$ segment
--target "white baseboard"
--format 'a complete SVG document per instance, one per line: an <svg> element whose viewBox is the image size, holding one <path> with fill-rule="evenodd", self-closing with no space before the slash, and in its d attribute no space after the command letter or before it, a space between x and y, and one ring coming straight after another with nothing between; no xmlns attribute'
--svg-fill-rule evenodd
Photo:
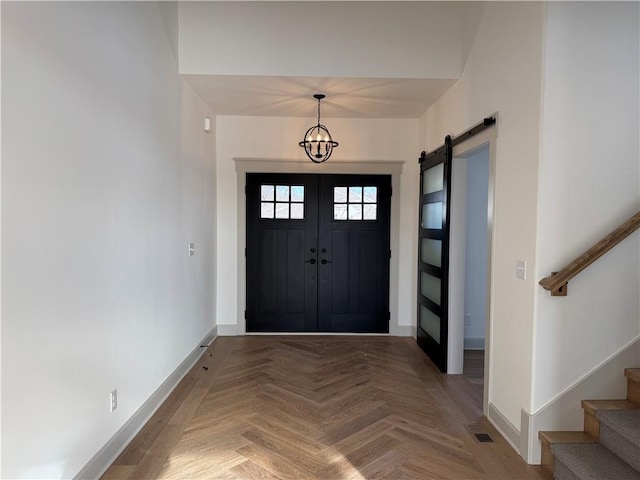
<svg viewBox="0 0 640 480"><path fill-rule="evenodd" d="M514 449L516 452L520 453L520 432L491 402L489 404L487 417L490 422L500 433Z"/></svg>
<svg viewBox="0 0 640 480"><path fill-rule="evenodd" d="M397 336L402 337L411 337L416 338L417 334L416 327L411 325L398 325L397 330Z"/></svg>
<svg viewBox="0 0 640 480"><path fill-rule="evenodd" d="M485 350L485 337L464 337L464 350Z"/></svg>
<svg viewBox="0 0 640 480"><path fill-rule="evenodd" d="M194 349L120 429L114 435L75 476L74 479L93 479L100 478L118 456L133 439L179 383L207 349L202 346L208 346L217 335L217 327L214 327L197 345Z"/></svg>
<svg viewBox="0 0 640 480"><path fill-rule="evenodd" d="M234 324L235 325L218 325L217 328L218 336L237 336L238 334L238 326Z"/></svg>
<svg viewBox="0 0 640 480"><path fill-rule="evenodd" d="M538 431L583 431L583 411L581 407L581 399L599 399L626 398L627 383L624 374L624 368L633 367L640 367L640 339L636 338L567 388L546 404L533 413L522 410L521 420L522 424L521 430L528 434L522 438L522 455L529 464L541 464L541 443L538 437Z"/></svg>

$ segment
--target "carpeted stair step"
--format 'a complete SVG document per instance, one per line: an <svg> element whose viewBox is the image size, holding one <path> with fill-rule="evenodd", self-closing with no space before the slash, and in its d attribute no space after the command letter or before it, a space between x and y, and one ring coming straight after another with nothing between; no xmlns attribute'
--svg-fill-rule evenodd
<svg viewBox="0 0 640 480"><path fill-rule="evenodd" d="M600 421L597 418L597 412L603 410L620 410L637 408L639 406L628 400L623 399L607 400L602 399L598 400L582 400L581 404L584 411L584 430L590 435L596 438L599 438Z"/></svg>
<svg viewBox="0 0 640 480"><path fill-rule="evenodd" d="M600 443L610 450L636 470L640 472L640 409L629 409L625 410L601 410L596 413L596 417L600 422Z"/></svg>
<svg viewBox="0 0 640 480"><path fill-rule="evenodd" d="M551 449L551 446L557 443L597 443L597 439L588 435L584 432L576 431L540 431L538 436L541 441L541 464L545 470L553 475L555 463L554 456Z"/></svg>
<svg viewBox="0 0 640 480"><path fill-rule="evenodd" d="M635 470L609 450L597 443L560 443L551 445L551 449L555 457L554 479L559 480L640 480L640 472Z"/></svg>

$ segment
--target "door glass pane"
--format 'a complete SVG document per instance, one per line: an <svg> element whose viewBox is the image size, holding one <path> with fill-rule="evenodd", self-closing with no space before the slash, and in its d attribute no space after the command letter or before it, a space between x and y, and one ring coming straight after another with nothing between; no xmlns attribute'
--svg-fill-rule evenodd
<svg viewBox="0 0 640 480"><path fill-rule="evenodd" d="M349 187L349 200L350 204L352 202L357 203L362 202L362 187Z"/></svg>
<svg viewBox="0 0 640 480"><path fill-rule="evenodd" d="M444 163L440 163L428 169L423 172L423 183L422 194L426 194L443 190L444 180Z"/></svg>
<svg viewBox="0 0 640 480"><path fill-rule="evenodd" d="M348 219L351 220L362 220L362 205L350 204L348 206Z"/></svg>
<svg viewBox="0 0 640 480"><path fill-rule="evenodd" d="M347 187L334 187L334 202L339 203L346 203L347 201Z"/></svg>
<svg viewBox="0 0 640 480"><path fill-rule="evenodd" d="M274 185L262 185L261 188L261 200L264 201L273 201L274 199Z"/></svg>
<svg viewBox="0 0 640 480"><path fill-rule="evenodd" d="M435 277L425 272L421 272L421 282L420 287L422 295L438 305L440 305L441 301L441 279Z"/></svg>
<svg viewBox="0 0 640 480"><path fill-rule="evenodd" d="M367 203L376 203L377 201L377 187L373 186L371 187L364 187L363 192L364 190L364 202Z"/></svg>
<svg viewBox="0 0 640 480"><path fill-rule="evenodd" d="M291 197L291 201L294 202L303 202L304 200L304 186L291 186L290 189Z"/></svg>
<svg viewBox="0 0 640 480"><path fill-rule="evenodd" d="M426 239L422 239L421 246L421 260L426 263L433 265L437 267L441 267L441 257L442 241L434 239L428 239L424 238Z"/></svg>
<svg viewBox="0 0 640 480"><path fill-rule="evenodd" d="M289 201L289 186L280 185L276 185L276 201L287 202Z"/></svg>
<svg viewBox="0 0 640 480"><path fill-rule="evenodd" d="M364 220L376 220L377 216L377 205L373 204L364 204L363 211L363 216Z"/></svg>
<svg viewBox="0 0 640 480"><path fill-rule="evenodd" d="M440 318L423 305L420 305L420 325L422 329L426 332L440 345Z"/></svg>
<svg viewBox="0 0 640 480"><path fill-rule="evenodd" d="M275 210L276 214L275 216L276 218L287 219L289 218L289 204L287 203L276 203L276 207Z"/></svg>
<svg viewBox="0 0 640 480"><path fill-rule="evenodd" d="M272 203L261 203L261 218L274 218L274 204Z"/></svg>
<svg viewBox="0 0 640 480"><path fill-rule="evenodd" d="M442 229L443 213L443 202L435 202L433 203L427 203L422 206L422 228L431 229Z"/></svg>
<svg viewBox="0 0 640 480"><path fill-rule="evenodd" d="M290 206L290 215L291 219L303 219L304 217L304 204L300 203L292 203Z"/></svg>
<svg viewBox="0 0 640 480"><path fill-rule="evenodd" d="M347 205L345 204L334 204L334 220L347 220Z"/></svg>

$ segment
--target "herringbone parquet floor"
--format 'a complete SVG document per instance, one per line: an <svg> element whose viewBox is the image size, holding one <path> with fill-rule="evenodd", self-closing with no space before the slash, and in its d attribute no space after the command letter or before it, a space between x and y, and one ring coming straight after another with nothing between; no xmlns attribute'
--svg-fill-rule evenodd
<svg viewBox="0 0 640 480"><path fill-rule="evenodd" d="M528 466L481 416L478 392L459 376L445 376L439 373L411 339L387 337L295 337L248 336L217 338L202 358L105 474L104 479L379 479L540 479L539 469ZM493 444L480 443L470 434L469 423L489 433L495 440Z"/></svg>

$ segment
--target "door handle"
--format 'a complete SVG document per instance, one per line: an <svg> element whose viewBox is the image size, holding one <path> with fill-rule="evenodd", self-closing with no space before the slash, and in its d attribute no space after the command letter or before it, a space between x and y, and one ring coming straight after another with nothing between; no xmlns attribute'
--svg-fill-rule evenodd
<svg viewBox="0 0 640 480"><path fill-rule="evenodd" d="M332 263L332 261L324 259L322 259L321 262L321 264L326 265L324 264L331 263Z"/></svg>
<svg viewBox="0 0 640 480"><path fill-rule="evenodd" d="M304 261L306 262L304 263L309 263L313 265L314 264L316 263L316 260L312 258L312 259Z"/></svg>

